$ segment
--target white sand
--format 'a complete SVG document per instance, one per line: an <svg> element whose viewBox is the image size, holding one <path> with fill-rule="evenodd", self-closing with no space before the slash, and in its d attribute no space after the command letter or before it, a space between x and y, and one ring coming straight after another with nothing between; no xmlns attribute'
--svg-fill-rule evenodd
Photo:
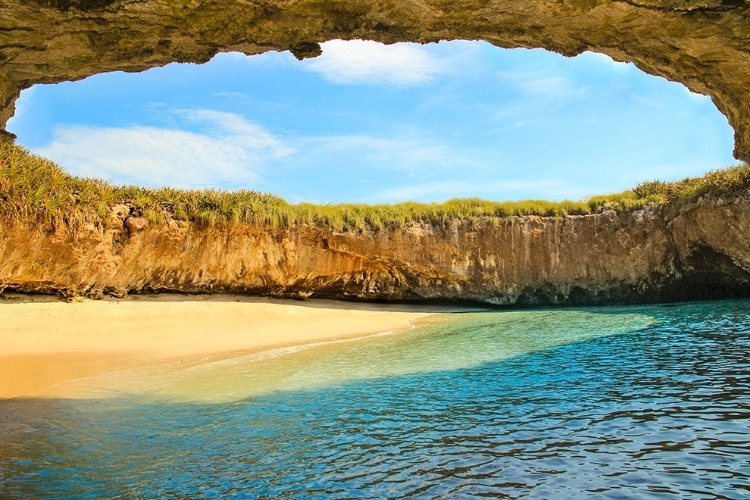
<svg viewBox="0 0 750 500"><path fill-rule="evenodd" d="M161 295L119 300L96 301L90 300L70 304L58 301L0 301L0 398L45 395L55 395L54 386L75 380L133 367L170 360L262 350L283 345L302 344L327 339L353 337L405 328L409 321L430 315L429 310L343 304L330 301L300 302L227 296L191 296Z"/></svg>

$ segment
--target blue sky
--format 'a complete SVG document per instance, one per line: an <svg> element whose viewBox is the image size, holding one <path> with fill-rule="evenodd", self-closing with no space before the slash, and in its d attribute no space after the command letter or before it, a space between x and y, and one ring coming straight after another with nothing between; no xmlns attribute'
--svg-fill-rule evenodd
<svg viewBox="0 0 750 500"><path fill-rule="evenodd" d="M367 41L327 41L319 58L298 61L288 52L248 57L237 53L221 54L205 65L174 64L137 74L113 73L97 75L82 81L34 87L23 92L8 129L18 135L18 142L78 175L97 176L119 184L187 187L248 188L277 194L293 202L359 202L440 201L454 197L476 196L492 200L544 199L580 199L588 195L620 191L645 180L673 180L734 164L732 130L708 97L690 93L684 86L644 74L631 64L616 63L604 55L586 53L572 59L538 49L499 49L486 43L461 41L426 45L398 44L389 46Z"/></svg>

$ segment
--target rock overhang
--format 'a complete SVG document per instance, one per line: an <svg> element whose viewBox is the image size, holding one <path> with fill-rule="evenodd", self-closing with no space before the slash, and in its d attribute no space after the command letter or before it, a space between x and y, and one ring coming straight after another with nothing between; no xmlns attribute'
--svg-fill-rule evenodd
<svg viewBox="0 0 750 500"><path fill-rule="evenodd" d="M735 157L750 160L750 5L744 0L489 0L120 0L0 0L0 132L14 112L14 102L22 90L36 84L75 80L106 71L139 71L173 62L205 62L221 51L238 51L250 55L273 50L290 50L298 59L320 55L320 43L333 39L368 39L386 43L405 42L421 43L460 39L483 40L500 47L545 48L571 57L588 50L603 53L619 61L632 62L645 72L684 84L689 89L709 96L735 129Z"/></svg>

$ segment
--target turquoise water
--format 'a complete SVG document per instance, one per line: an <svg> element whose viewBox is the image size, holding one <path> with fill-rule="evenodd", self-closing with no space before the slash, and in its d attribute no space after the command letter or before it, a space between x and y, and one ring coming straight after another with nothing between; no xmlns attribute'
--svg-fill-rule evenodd
<svg viewBox="0 0 750 500"><path fill-rule="evenodd" d="M0 402L0 498L451 498L492 496L547 498L627 498L640 497L747 498L750 494L750 301L724 301L661 306L455 314L425 322L407 333L375 336L358 341L332 342L229 359L153 374L149 391L108 392L93 400L20 400Z"/></svg>

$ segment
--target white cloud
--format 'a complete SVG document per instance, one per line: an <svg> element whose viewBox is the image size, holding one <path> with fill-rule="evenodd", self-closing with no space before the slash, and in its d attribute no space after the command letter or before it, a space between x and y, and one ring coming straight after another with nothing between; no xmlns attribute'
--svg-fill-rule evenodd
<svg viewBox="0 0 750 500"><path fill-rule="evenodd" d="M581 59L585 59L602 63L618 71L627 71L635 68L634 64L627 62L616 61L611 57L605 54L589 51L587 51L576 57Z"/></svg>
<svg viewBox="0 0 750 500"><path fill-rule="evenodd" d="M556 76L558 77L549 77L533 78L521 86L525 93L534 95L543 94L561 96L570 96L580 94L582 89L574 86L567 78Z"/></svg>
<svg viewBox="0 0 750 500"><path fill-rule="evenodd" d="M323 52L321 56L303 61L304 68L321 74L327 79L335 83L348 84L367 84L405 86L427 83L448 70L448 63L418 45L405 43L386 45L378 42L358 40L345 41L341 40L333 40L320 45Z"/></svg>
<svg viewBox="0 0 750 500"><path fill-rule="evenodd" d="M298 149L304 150L307 157L325 157L333 155L339 158L345 158L352 162L360 161L379 169L388 170L395 168L405 170L427 166L431 168L453 161L457 155L448 146L436 143L428 139L416 136L412 137L376 137L364 134L355 135L327 136L301 139Z"/></svg>
<svg viewBox="0 0 750 500"><path fill-rule="evenodd" d="M66 126L56 128L52 142L45 147L36 148L34 152L53 160L75 175L104 178L112 182L149 186L198 187L251 187L259 181L259 172L268 160L286 156L292 152L278 139L257 125L249 122L239 115L208 110L182 110L175 113L178 118L198 128L198 132L145 126L135 126L123 128L100 128L89 126Z"/></svg>
<svg viewBox="0 0 750 500"><path fill-rule="evenodd" d="M547 101L564 102L585 97L589 91L589 87L578 85L567 77L548 73L542 69L532 69L528 70L520 70L496 73L497 78L507 85L515 88L525 99L532 100L543 99Z"/></svg>

